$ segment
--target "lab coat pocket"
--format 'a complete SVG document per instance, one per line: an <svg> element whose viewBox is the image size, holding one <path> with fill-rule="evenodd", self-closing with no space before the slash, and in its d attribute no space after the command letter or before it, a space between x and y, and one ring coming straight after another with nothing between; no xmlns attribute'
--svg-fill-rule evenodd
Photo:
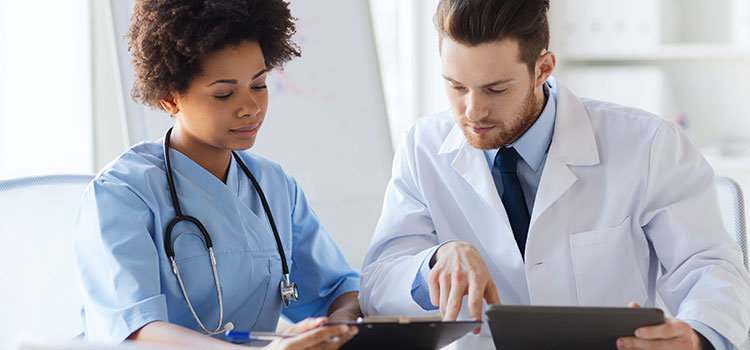
<svg viewBox="0 0 750 350"><path fill-rule="evenodd" d="M645 303L647 296L647 292L640 272L631 234L631 218L627 217L621 224L613 227L572 234L569 238L578 302L582 306L609 306L626 307L629 302Z"/></svg>

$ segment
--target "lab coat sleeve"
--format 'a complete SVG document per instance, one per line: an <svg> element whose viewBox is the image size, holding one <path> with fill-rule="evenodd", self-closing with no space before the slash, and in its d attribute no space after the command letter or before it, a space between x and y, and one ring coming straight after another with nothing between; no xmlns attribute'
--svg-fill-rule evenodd
<svg viewBox="0 0 750 350"><path fill-rule="evenodd" d="M288 181L293 197L292 219L293 237L290 271L290 279L297 284L299 293L299 300L291 303L290 308L282 310L285 316L295 323L307 317L326 316L331 303L342 294L359 290L360 280L360 272L351 268L344 256L306 200L304 193L293 178L288 177Z"/></svg>
<svg viewBox="0 0 750 350"><path fill-rule="evenodd" d="M399 315L416 316L425 315L436 308L429 302L429 292L426 281L426 274L430 271L425 266L440 244L428 208L423 199L416 175L414 129L412 128L404 137L394 158L391 179L386 189L382 213L364 260L360 296L360 304L365 315Z"/></svg>
<svg viewBox="0 0 750 350"><path fill-rule="evenodd" d="M652 243L663 273L657 282L658 290L670 312L677 317L686 321L697 321L709 327L739 347L747 337L750 321L750 279L743 265L741 253L738 246L724 228L719 208L714 175L712 169L677 126L673 123L664 121L658 130L652 144L646 190L640 224L648 238Z"/></svg>
<svg viewBox="0 0 750 350"><path fill-rule="evenodd" d="M150 208L126 184L97 179L90 184L83 197L74 234L74 246L76 266L84 302L85 334L88 340L101 343L119 343L146 324L155 320L168 321L166 299L160 290L159 264L157 252L151 234L154 220Z"/></svg>

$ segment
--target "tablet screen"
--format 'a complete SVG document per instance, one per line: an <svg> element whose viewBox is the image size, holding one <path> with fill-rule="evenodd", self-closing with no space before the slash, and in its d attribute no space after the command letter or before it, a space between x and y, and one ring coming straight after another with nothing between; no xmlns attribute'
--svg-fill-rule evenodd
<svg viewBox="0 0 750 350"><path fill-rule="evenodd" d="M633 336L636 328L664 323L664 316L662 310L653 308L622 308L586 307L519 306L489 305L485 310L495 346L499 349L616 349L616 339L625 336Z"/></svg>

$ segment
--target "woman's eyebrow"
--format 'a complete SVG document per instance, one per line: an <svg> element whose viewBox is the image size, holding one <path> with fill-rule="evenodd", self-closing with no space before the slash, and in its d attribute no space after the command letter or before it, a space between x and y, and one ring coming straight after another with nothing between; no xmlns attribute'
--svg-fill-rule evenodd
<svg viewBox="0 0 750 350"><path fill-rule="evenodd" d="M211 86L218 83L235 84L235 85L239 82L235 79L219 79L207 85L207 86ZM265 68L252 76L251 80L255 80L256 79L268 71L268 70L269 69Z"/></svg>

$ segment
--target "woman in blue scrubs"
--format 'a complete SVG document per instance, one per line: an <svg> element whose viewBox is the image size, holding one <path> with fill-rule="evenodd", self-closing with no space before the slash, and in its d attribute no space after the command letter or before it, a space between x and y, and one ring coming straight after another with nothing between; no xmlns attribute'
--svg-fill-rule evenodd
<svg viewBox="0 0 750 350"><path fill-rule="evenodd" d="M300 53L290 39L296 28L286 2L279 0L137 0L128 37L137 79L132 96L150 107L163 108L174 117L174 128L161 140L136 144L104 169L88 187L81 207L75 237L75 251L84 300L85 335L93 342L133 341L211 348L233 348L238 346L221 340L225 329L275 331L280 314L297 323L289 331L297 336L269 343L268 349L337 349L357 332L353 326L320 327L323 322L352 320L361 315L357 299L360 274L349 265L308 204L296 181L277 164L249 152L263 123L268 105L267 73ZM297 283L299 299L284 307L280 284L289 295L294 294L288 282ZM197 220L173 220L181 214Z"/></svg>

